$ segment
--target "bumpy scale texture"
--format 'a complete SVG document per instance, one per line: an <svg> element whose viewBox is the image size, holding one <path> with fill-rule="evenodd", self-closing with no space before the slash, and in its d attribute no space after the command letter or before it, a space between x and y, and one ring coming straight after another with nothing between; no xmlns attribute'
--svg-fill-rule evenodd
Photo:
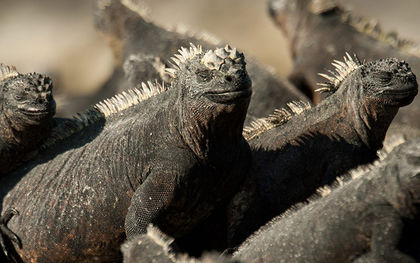
<svg viewBox="0 0 420 263"><path fill-rule="evenodd" d="M331 95L315 107L311 108L305 103L290 103L288 109L278 110L273 115L256 121L252 127L246 128L244 134L250 144L253 156L253 166L251 174L227 207L221 209L194 231L195 237L184 238L180 242L186 251L200 252L203 248L223 250L238 245L253 232L269 220L285 211L294 204L305 200L314 193L318 187L333 182L337 176L361 164L369 163L377 158L377 152L381 147L388 127L400 107L409 104L417 94L418 85L415 76L406 63L393 59L385 59L363 64L357 59L347 55L344 60L335 62L335 72L324 76L327 80L322 86L323 90ZM202 243L193 242L200 236L207 236ZM228 243L222 243L227 235ZM207 241L218 240L207 245Z"/></svg>
<svg viewBox="0 0 420 263"><path fill-rule="evenodd" d="M413 217L419 213L418 208L420 201L420 140L416 139L399 146L383 160L366 169L357 169L351 173L350 180L344 179L338 181L338 187L323 189L324 196L298 209L293 209L278 217L265 226L240 246L234 257L245 262L367 262L375 263L384 262L417 262L397 249L397 245L401 237L403 226L403 219Z"/></svg>
<svg viewBox="0 0 420 263"><path fill-rule="evenodd" d="M247 74L243 55L228 46L204 53L200 47L192 46L188 49L184 48L174 57L175 65L169 71L175 76L170 87L165 87L158 84L143 84L142 90L134 89L98 104L78 116L78 120L64 122L52 135L44 150L32 162L8 176L0 179L3 215L8 208L14 208L20 213L8 222L7 227L21 239L22 249L15 244L9 248L9 254L15 254L23 260L33 262L73 262L112 261L121 259L119 248L123 240L144 233L149 223L154 223L166 233L176 237L183 235L209 215L219 202L231 197L241 183L250 163L250 149L242 134L243 123L251 94L251 83ZM61 132L70 128L72 132L66 134Z"/></svg>
<svg viewBox="0 0 420 263"><path fill-rule="evenodd" d="M418 85L415 76L410 69L407 63L393 59L379 60L363 64L348 55L343 62L337 61L335 65L335 73L330 75L324 75L327 79L323 86L323 90L330 93L329 97L316 106L295 116L283 125L270 129L260 135L258 128L256 138L249 140L253 153L256 193L255 202L248 210L248 220L261 220L257 225L280 214L294 204L305 200L320 186L333 182L337 176L361 164L369 163L377 158L377 151L382 148L382 143L388 128L399 108L408 104L413 100L418 91ZM254 135L253 128L245 137ZM243 234L243 230L239 228L237 233Z"/></svg>

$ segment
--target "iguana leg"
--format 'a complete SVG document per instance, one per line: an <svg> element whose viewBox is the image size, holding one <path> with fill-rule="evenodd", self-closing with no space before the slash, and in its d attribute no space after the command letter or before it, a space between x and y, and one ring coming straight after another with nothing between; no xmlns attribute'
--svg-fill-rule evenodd
<svg viewBox="0 0 420 263"><path fill-rule="evenodd" d="M171 181L172 176L162 175L149 175L145 182L139 186L132 197L130 206L129 206L127 215L125 219L125 230L128 241L137 235L146 233L146 229L149 224L153 222L153 221L165 207L167 207L172 200L175 186L175 182Z"/></svg>
<svg viewBox="0 0 420 263"><path fill-rule="evenodd" d="M403 221L396 211L387 207L381 207L385 209L376 217L378 221L374 223L372 232L371 249L369 252L356 259L353 263L384 263L388 262L409 263L415 263L416 261L407 255L397 250L397 246L401 236L403 228Z"/></svg>
<svg viewBox="0 0 420 263"><path fill-rule="evenodd" d="M0 220L0 244L3 251L6 256L7 257L9 253L7 247L5 243L5 239L8 239L12 241L17 244L19 248L23 248L20 240L19 237L8 228L7 225L11 218L15 215L19 215L19 212L14 208L8 208L3 215Z"/></svg>

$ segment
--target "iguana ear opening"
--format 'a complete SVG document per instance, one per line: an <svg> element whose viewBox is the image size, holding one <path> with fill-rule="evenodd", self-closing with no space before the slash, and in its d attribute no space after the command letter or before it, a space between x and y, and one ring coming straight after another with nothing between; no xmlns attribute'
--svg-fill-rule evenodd
<svg viewBox="0 0 420 263"><path fill-rule="evenodd" d="M319 15L325 14L335 10L338 8L338 3L334 0L312 0L309 5L308 8L308 9L312 14Z"/></svg>

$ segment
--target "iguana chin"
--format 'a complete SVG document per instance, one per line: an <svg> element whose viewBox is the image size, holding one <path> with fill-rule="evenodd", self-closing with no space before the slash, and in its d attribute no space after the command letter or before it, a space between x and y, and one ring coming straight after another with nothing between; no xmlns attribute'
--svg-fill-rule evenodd
<svg viewBox="0 0 420 263"><path fill-rule="evenodd" d="M322 197L312 197L308 204L301 204L299 208L293 208L279 216L263 227L239 247L233 258L245 262L357 262L417 262L399 250L398 246L403 230L403 219L412 217L419 214L420 196L420 140L416 139L405 143L397 147L382 160L366 168L360 168L350 173L350 180L347 176L336 181L336 186L321 189Z"/></svg>
<svg viewBox="0 0 420 263"><path fill-rule="evenodd" d="M65 122L53 132L51 139L55 140L31 162L10 175L0 180L3 212L11 206L21 214L11 218L7 227L21 239L22 249L15 244L9 251L15 251L23 261L46 262L74 261L81 262L122 260L118 247L126 237L130 240L138 234L145 233L148 223L154 223L166 233L178 237L186 234L197 224L206 218L219 203L231 197L243 180L251 161L250 149L242 134L243 124L251 94L251 83L246 71L243 54L228 46L204 53L200 47L192 46L188 49L184 48L173 58L174 66L167 72L175 77L169 88L156 84L143 85L143 90L134 89L98 104L79 116L79 120ZM65 129L71 127L74 131L60 139L60 128Z"/></svg>
<svg viewBox="0 0 420 263"><path fill-rule="evenodd" d="M34 152L49 135L52 128L52 117L55 113L55 102L52 95L52 82L49 77L36 73L24 74L20 74L14 67L0 64L0 105L1 109L0 118L0 177L14 169Z"/></svg>

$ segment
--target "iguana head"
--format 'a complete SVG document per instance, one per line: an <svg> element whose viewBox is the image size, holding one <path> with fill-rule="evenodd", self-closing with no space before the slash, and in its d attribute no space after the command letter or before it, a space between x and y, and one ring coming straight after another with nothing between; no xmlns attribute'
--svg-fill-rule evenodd
<svg viewBox="0 0 420 263"><path fill-rule="evenodd" d="M186 102L195 103L196 101L206 99L206 104L225 105L248 102L252 93L251 88L251 82L246 71L245 66L244 56L235 49L227 45L225 48L221 48L214 50L210 50L205 53L198 47L192 46L188 51L185 47L180 49L180 54L175 55L173 68L166 71L176 78L176 82L181 91Z"/></svg>
<svg viewBox="0 0 420 263"><path fill-rule="evenodd" d="M10 119L22 126L29 125L36 125L47 120L49 121L55 113L55 102L52 95L52 82L50 78L37 73L23 74L15 72L14 74L10 74L7 78L3 78L0 84L2 112Z"/></svg>
<svg viewBox="0 0 420 263"><path fill-rule="evenodd" d="M348 114L354 122L353 126L358 130L360 138L364 138L366 144L372 147L381 147L384 136L391 122L397 113L399 108L412 102L418 91L418 86L416 78L407 63L398 60L394 58L382 59L367 63L362 64L356 57L354 58L347 54L344 58L344 62L336 60L333 64L336 72L330 71L330 75L324 74L319 74L329 81L319 84L323 87L318 90L334 93L335 100L330 100L335 103L347 108ZM325 103L331 103L327 99Z"/></svg>
<svg viewBox="0 0 420 263"><path fill-rule="evenodd" d="M235 49L227 45L226 47L208 51L204 53L200 47L195 47L193 44L189 49L181 48L179 53L172 60L176 63L167 71L174 79L172 85L177 91L179 104L174 106L181 108L177 111L183 115L179 118L185 123L183 125L190 134L203 134L207 137L217 136L216 133L222 134L226 139L233 136L238 138L242 138L242 131L243 125L251 95L251 82L246 71L244 56Z"/></svg>
<svg viewBox="0 0 420 263"><path fill-rule="evenodd" d="M384 105L394 105L398 107L404 106L411 103L418 92L418 85L416 79L416 77L411 70L408 64L393 58L391 59L383 59L368 63L360 67L360 74L362 86L366 96L380 100Z"/></svg>
<svg viewBox="0 0 420 263"><path fill-rule="evenodd" d="M353 58L348 54L344 58L344 62L336 61L332 63L335 67L335 72L329 71L331 75L323 74L318 74L328 80L328 81L319 85L324 86L317 91L325 91L333 93L337 91L347 98L352 98L353 101L359 100L359 103L366 101L382 105L380 106L401 107L407 105L412 102L418 91L418 85L414 74L407 63L394 58L382 59L363 64L359 61L357 57Z"/></svg>

